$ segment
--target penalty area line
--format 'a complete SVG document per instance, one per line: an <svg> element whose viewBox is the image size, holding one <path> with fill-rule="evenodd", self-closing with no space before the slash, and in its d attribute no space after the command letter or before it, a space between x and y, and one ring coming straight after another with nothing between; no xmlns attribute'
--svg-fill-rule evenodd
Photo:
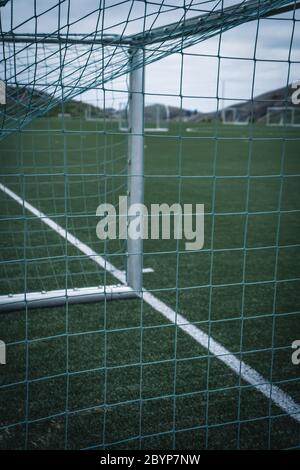
<svg viewBox="0 0 300 470"><path fill-rule="evenodd" d="M171 323L175 325L192 338L212 355L216 357L246 382L252 386L270 400L293 419L300 423L300 405L289 395L280 388L266 379L253 368L232 353L202 330L191 323L182 315L178 313L145 289L144 288L140 296L145 302L162 315ZM30 212L55 231L59 235L107 271L123 284L126 284L126 277L125 273L117 268L93 250L47 216L8 188L0 183L0 189L23 207Z"/></svg>

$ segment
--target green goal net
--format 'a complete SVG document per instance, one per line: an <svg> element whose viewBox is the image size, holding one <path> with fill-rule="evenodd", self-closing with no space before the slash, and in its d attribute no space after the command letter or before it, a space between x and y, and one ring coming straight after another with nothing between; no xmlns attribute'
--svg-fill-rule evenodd
<svg viewBox="0 0 300 470"><path fill-rule="evenodd" d="M300 335L299 152L300 3L296 1L102 0L83 3L70 0L0 1L1 66L0 71L1 201L0 236L0 449L297 449L300 441L299 348ZM133 219L128 210L121 215L122 195L132 204L189 206L195 228L196 204L204 204L204 243L202 248L186 249L186 241L175 236L164 237L160 228L158 235L145 240L122 237L100 239L97 235L100 204L111 204L118 212L118 222L128 229ZM176 234L175 214L171 215L171 233Z"/></svg>

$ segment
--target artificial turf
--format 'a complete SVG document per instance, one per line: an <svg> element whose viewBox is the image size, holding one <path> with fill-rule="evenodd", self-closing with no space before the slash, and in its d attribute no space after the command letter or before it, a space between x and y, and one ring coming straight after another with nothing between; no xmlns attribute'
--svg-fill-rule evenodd
<svg viewBox="0 0 300 470"><path fill-rule="evenodd" d="M0 367L0 448L77 448L210 449L295 448L300 446L300 425L253 387L243 381L220 361L143 301L134 299L0 314L0 338L7 343L7 364ZM145 135L145 201L148 206L152 203L205 203L205 246L200 252L185 252L183 240L147 240L144 244L144 266L153 268L155 272L144 275L144 286L259 372L299 402L299 366L291 364L292 342L300 337L299 255L300 191L299 129L253 126L226 126L219 123L195 124L194 132L186 132L184 125L174 123L168 133ZM114 202L126 192L127 142L114 123L104 128L102 123L66 120L64 133L57 119L40 119L18 135L3 140L1 156L1 181L121 269L127 264L124 241L104 242L96 238L96 208L102 201ZM115 283L114 279L1 191L1 294Z"/></svg>

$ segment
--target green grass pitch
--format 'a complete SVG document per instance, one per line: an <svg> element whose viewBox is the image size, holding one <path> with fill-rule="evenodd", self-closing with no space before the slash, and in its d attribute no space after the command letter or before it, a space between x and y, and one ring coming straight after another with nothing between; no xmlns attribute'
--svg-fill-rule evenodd
<svg viewBox="0 0 300 470"><path fill-rule="evenodd" d="M5 313L0 314L0 338L7 343L7 364L0 369L0 448L43 448L176 449L294 448L300 445L300 425L214 357L148 305L137 299ZM144 286L264 376L278 385L296 401L300 402L299 367L291 364L292 342L300 337L300 296L299 269L300 187L299 130L259 126L225 126L213 124L196 124L193 132L187 132L178 124L173 124L168 133L145 135L145 203L205 203L205 246L200 252L185 252L184 243L171 240L150 240L145 242L144 266L153 268L155 272L144 275ZM119 268L126 267L125 244L120 241L105 243L97 239L95 210L104 199L114 203L126 190L126 136L118 132L114 123L103 131L102 123L66 120L66 132L62 134L58 120L39 119L20 135L7 138L2 145L1 182L45 213ZM1 294L115 283L113 278L7 196L1 192Z"/></svg>

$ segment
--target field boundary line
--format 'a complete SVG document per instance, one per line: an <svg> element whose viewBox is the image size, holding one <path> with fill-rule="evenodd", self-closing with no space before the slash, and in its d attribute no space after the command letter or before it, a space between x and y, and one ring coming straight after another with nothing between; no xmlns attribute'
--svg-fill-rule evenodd
<svg viewBox="0 0 300 470"><path fill-rule="evenodd" d="M111 274L122 283L125 284L126 282L126 276L124 271L118 269L88 246L61 226L55 222L44 213L36 208L4 185L0 182L0 190L1 190L38 218L44 223L56 232L60 236L65 239L79 250L90 258L97 264Z"/></svg>
<svg viewBox="0 0 300 470"><path fill-rule="evenodd" d="M185 317L174 310L145 289L140 296L145 302L162 315L170 322L178 327L192 338L212 355L216 357L246 382L253 386L256 390L260 392L291 417L300 423L300 405L289 395L276 385L267 380L253 368L240 359L211 337L206 333L188 321ZM112 264L99 255L92 249L40 211L4 185L0 183L0 189L27 210L37 217L48 226L96 263L111 274L123 284L126 284L126 276L124 272L118 269Z"/></svg>

